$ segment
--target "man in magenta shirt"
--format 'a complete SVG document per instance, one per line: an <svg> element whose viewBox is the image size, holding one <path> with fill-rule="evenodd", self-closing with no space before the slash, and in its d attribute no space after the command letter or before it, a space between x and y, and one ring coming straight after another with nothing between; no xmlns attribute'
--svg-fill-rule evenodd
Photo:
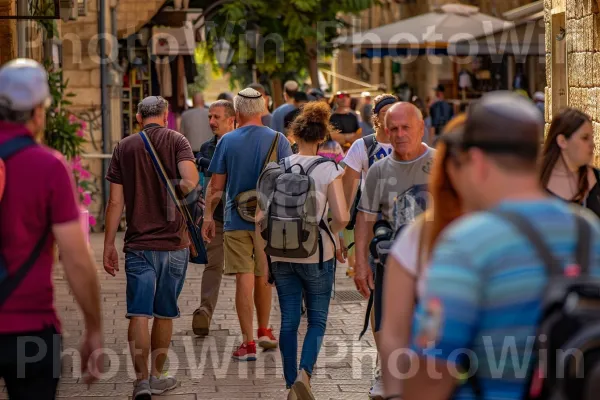
<svg viewBox="0 0 600 400"><path fill-rule="evenodd" d="M54 305L52 270L54 259L54 243L58 244L65 273L74 296L82 310L85 324L81 353L82 373L88 373L85 380L90 383L98 377L102 362L101 356L89 356L102 347L101 316L97 270L86 243L79 219L79 210L72 174L60 153L38 144L32 144L0 162L5 167L5 187L0 202L0 254L4 278L0 280L0 376L4 379L10 399L54 399L60 373L61 329ZM34 60L19 59L8 63L0 69L0 153L6 150L15 138L32 137L37 140L44 133L46 108L51 104L46 71ZM21 280L17 280L18 271L28 271ZM35 258L29 269L25 267L29 258ZM33 251L37 244L41 246L39 252Z"/></svg>

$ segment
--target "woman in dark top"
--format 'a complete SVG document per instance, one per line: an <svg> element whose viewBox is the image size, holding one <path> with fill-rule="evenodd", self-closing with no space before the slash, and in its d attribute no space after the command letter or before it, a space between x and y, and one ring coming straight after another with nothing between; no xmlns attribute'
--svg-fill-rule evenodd
<svg viewBox="0 0 600 400"><path fill-rule="evenodd" d="M579 204L590 209L600 216L600 188L599 184L600 176L598 170L590 166L592 162L594 154L593 127L590 117L578 110L571 108L567 108L554 117L544 145L542 157L541 180L543 186L551 194L564 200Z"/></svg>

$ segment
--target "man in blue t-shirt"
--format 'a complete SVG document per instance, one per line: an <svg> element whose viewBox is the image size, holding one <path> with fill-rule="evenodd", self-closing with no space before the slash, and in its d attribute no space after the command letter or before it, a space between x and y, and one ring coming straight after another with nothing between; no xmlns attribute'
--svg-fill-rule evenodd
<svg viewBox="0 0 600 400"><path fill-rule="evenodd" d="M267 285L266 260L262 249L256 249L255 224L244 220L238 212L235 202L236 197L241 193L255 189L272 144L279 134L276 156L277 160L290 156L292 152L288 141L283 135L263 126L261 120L265 105L262 95L254 89L248 88L241 91L234 99L234 107L239 128L225 135L218 143L208 171L213 174L207 190L205 215L202 230L204 238L209 242L215 237L214 211L224 191L226 191L226 200L224 222L224 240L225 274L236 275L236 307L243 337L243 343L233 355L235 359L247 361L256 361L256 346L253 333L253 301L256 306L258 323L258 344L264 348L277 348L277 342L268 326L271 303L272 288ZM253 297L253 289L257 293Z"/></svg>
<svg viewBox="0 0 600 400"><path fill-rule="evenodd" d="M413 363L411 376L401 382L385 374L386 395L395 399L404 386L403 400L476 399L521 399L527 391L527 374L533 361L532 346L540 317L542 301L548 279L545 266L528 239L509 221L488 211L506 211L517 214L532 225L550 248L555 258L562 261L565 267L574 263L578 235L573 212L566 203L548 197L539 184L537 161L543 129L543 120L534 105L518 95L503 92L488 94L470 107L468 118L462 136L442 137L459 158L448 166L448 170L465 208L472 213L449 226L442 234L434 250L428 270L424 294L420 299L414 324L413 347L419 358L418 366ZM582 209L582 213L592 230L591 276L600 277L600 227L597 218ZM465 378L467 366L474 375L477 385ZM478 385L481 395L476 397L473 389Z"/></svg>
<svg viewBox="0 0 600 400"><path fill-rule="evenodd" d="M278 132L285 132L284 120L286 115L296 109L296 107L294 104L294 98L296 93L299 89L299 86L297 82L291 80L284 83L284 96L285 104L283 104L273 111L271 122L271 128Z"/></svg>

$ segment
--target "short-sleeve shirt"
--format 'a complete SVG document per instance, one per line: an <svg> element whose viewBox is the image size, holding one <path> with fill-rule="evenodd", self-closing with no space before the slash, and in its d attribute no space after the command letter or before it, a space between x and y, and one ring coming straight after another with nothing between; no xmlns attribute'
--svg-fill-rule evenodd
<svg viewBox="0 0 600 400"><path fill-rule="evenodd" d="M272 123L272 114L269 113L262 116L261 117L261 121L263 125L267 127L271 127Z"/></svg>
<svg viewBox="0 0 600 400"><path fill-rule="evenodd" d="M427 188L432 163L435 150L421 144L427 148L421 156L411 161L399 161L393 154L374 164L368 171L362 195L358 206L358 210L365 213L377 215L381 213L384 220L391 222L395 230L408 223L412 222L419 214L425 210L429 199Z"/></svg>
<svg viewBox="0 0 600 400"><path fill-rule="evenodd" d="M345 157L342 163L357 172L362 172L363 182L369 169L374 163L386 157L392 153L393 149L392 145L388 143L382 143L376 142L375 147L371 154L370 158L368 155L364 140L364 138L360 138L353 143Z"/></svg>
<svg viewBox="0 0 600 400"><path fill-rule="evenodd" d="M317 155L334 160L336 163L340 163L344 157L344 153L342 148L340 144L333 140L329 140L319 145Z"/></svg>
<svg viewBox="0 0 600 400"><path fill-rule="evenodd" d="M127 226L125 237L124 251L135 250L171 251L183 249L190 246L184 219L175 206L157 172L139 134L134 134L120 141L115 148L106 177L109 182L122 185L124 194ZM195 161L189 142L182 134L155 124L148 124L144 129L159 156L167 175L172 181L179 193L178 182L181 178L178 169L178 163L186 161ZM178 193L181 199L182 194Z"/></svg>
<svg viewBox="0 0 600 400"><path fill-rule="evenodd" d="M213 133L209 123L209 111L203 107L201 108L194 108L186 111L182 114L181 121L181 133L187 138L194 153L200 151L201 145L212 137Z"/></svg>
<svg viewBox="0 0 600 400"><path fill-rule="evenodd" d="M251 190L255 190L267 156L276 134L280 135L277 153L278 160L292 155L290 144L283 134L275 132L268 127L252 125L239 128L225 135L219 142L209 168L210 172L214 174L227 174L226 189L226 197L224 231L235 231L239 230L254 231L255 225L244 220L240 217L235 206L235 199L238 194Z"/></svg>
<svg viewBox="0 0 600 400"><path fill-rule="evenodd" d="M14 274L31 254L35 245L41 238L44 231L50 226L78 221L80 217L79 202L76 195L72 172L61 154L44 146L37 145L21 151L5 161L6 173L6 185L0 205L0 253L6 263L9 275ZM55 238L50 234L37 260L25 278L5 302L0 310L0 333L33 332L53 327L60 333L60 323L55 310L52 277L52 269L55 258L54 248ZM32 135L23 125L0 122L0 146L14 137Z"/></svg>
<svg viewBox="0 0 600 400"><path fill-rule="evenodd" d="M418 266L419 252L421 248L421 238L425 220L420 219L410 224L400 232L393 245L391 251L391 255L402 267L409 274L417 280L417 291L418 297L421 297L424 291L424 266Z"/></svg>
<svg viewBox="0 0 600 400"><path fill-rule="evenodd" d="M354 113L341 114L337 113L333 113L330 118L330 122L333 127L338 130L343 134L355 134L360 128L358 117Z"/></svg>
<svg viewBox="0 0 600 400"><path fill-rule="evenodd" d="M325 162L315 167L309 175L314 179L316 196L318 215L323 215L327 218L329 207L327 200L327 193L329 185L338 177L343 174L343 169L334 162ZM310 165L321 158L320 156L305 156L294 154L286 160L287 164L291 166L297 164L302 166L306 171ZM334 256L334 246L328 233L321 229L321 234L323 241L324 250L323 261L331 260ZM318 250L315 254L305 259L271 257L273 262L288 262L304 264L315 264L319 262L319 254Z"/></svg>
<svg viewBox="0 0 600 400"><path fill-rule="evenodd" d="M285 128L284 123L284 119L287 114L295 109L295 106L292 104L286 104L288 103L282 105L275 109L272 115L271 124L270 128L278 132L284 132Z"/></svg>
<svg viewBox="0 0 600 400"><path fill-rule="evenodd" d="M526 377L529 366L524 360L532 360L526 353L527 347L532 345L531 338L535 337L547 280L546 269L529 241L510 223L490 213L482 212L463 217L451 224L442 234L434 251L427 274L425 294L420 303L414 324L413 348L421 355L423 351L427 356L460 364L464 363L465 349L472 350L477 358L477 377L483 393L483 399L522 399L526 389ZM562 260L565 266L574 263L577 233L574 216L567 205L555 198L536 201L504 201L497 208L518 213L530 221L548 245L557 259ZM598 219L588 210L582 210L592 227L592 243L591 276L600 277L600 228ZM455 398L475 399L470 384L465 384L459 388Z"/></svg>
<svg viewBox="0 0 600 400"><path fill-rule="evenodd" d="M443 100L439 100L433 104L430 108L431 124L436 129L435 134L440 135L443 129L449 121L453 118L454 114L454 110L451 104Z"/></svg>

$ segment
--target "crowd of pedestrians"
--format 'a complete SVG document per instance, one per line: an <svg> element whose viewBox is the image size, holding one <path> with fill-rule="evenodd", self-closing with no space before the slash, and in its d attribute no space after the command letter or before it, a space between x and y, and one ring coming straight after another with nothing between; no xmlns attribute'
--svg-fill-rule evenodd
<svg viewBox="0 0 600 400"><path fill-rule="evenodd" d="M209 336L223 275L235 276L235 302L242 338L232 357L238 361L256 362L258 346L266 350L280 348L287 399L314 400L312 377L325 333L338 262L348 262L357 291L369 300L363 334L371 324L378 356L370 399L501 399L594 398L600 359L600 293L600 173L591 165L595 150L591 117L573 108L556 114L545 139L540 109L523 97L506 92L493 92L472 103L466 112L454 117L440 86L428 117L423 101L403 102L393 95L363 93L357 114L346 91L333 97L333 110L320 90L301 91L297 81L283 84L285 103L270 114L266 89L258 83L206 106L201 95L194 96L194 108L183 115L181 133L168 129L168 102L156 95L139 102L136 117L143 131L123 139L115 147L105 179L111 184L105 222L103 268L110 276L126 275L128 338L136 378L131 398L145 400L179 386L176 377L165 375L164 368L189 260L193 257L190 224L200 226L208 261L203 271L200 303L193 314L192 327L195 336ZM50 94L45 70L35 62L19 59L0 68L0 344L0 371L10 399L54 399L60 372L60 324L54 308L51 277L54 244L58 244L64 269L85 321L81 363L88 384L99 378L104 363L98 351L103 345L98 278L81 226L73 179L61 155L37 143L43 130ZM35 338L51 350L17 373L19 339L24 335ZM270 327L274 285L281 310L281 327L277 337ZM115 242L123 212L126 217L123 272ZM305 309L308 325L298 360L299 325ZM557 351L579 350L582 359L557 356ZM572 376L578 362L585 367L585 376ZM32 360L37 349L26 347L25 355ZM430 132L437 136L435 150L428 140Z"/></svg>

